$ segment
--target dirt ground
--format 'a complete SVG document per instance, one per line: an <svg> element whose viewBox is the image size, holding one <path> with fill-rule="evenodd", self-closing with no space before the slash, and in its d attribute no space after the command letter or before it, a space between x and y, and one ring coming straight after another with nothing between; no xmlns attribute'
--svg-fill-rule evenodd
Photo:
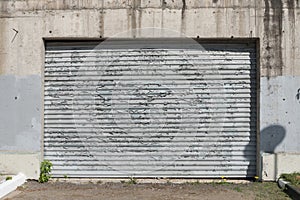
<svg viewBox="0 0 300 200"><path fill-rule="evenodd" d="M99 200L103 199L108 200L108 199L113 200L120 199L127 200L144 199L167 200L195 200L201 199L218 200L223 199L237 200L244 199L242 200L261 199L267 200L284 199L290 199L287 195L279 189L276 183L255 183L251 182L242 184L222 183L203 183L195 182L178 184L170 183L161 184L153 183L139 183L135 184L129 181L120 183L90 183L80 184L61 182L39 183L35 181L29 181L11 194L4 198L5 200L16 199L29 200L40 199L61 200L70 199L74 200L81 199L95 199Z"/></svg>

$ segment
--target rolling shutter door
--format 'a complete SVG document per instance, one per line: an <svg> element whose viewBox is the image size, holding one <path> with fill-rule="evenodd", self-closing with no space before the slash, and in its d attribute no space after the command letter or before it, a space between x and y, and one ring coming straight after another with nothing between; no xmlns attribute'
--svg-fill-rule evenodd
<svg viewBox="0 0 300 200"><path fill-rule="evenodd" d="M256 173L256 64L255 43L209 43L197 44L176 40L115 40L99 43L91 42L48 42L46 48L44 79L44 157L53 163L53 177L60 177L67 175L71 177L218 177L253 177Z"/></svg>

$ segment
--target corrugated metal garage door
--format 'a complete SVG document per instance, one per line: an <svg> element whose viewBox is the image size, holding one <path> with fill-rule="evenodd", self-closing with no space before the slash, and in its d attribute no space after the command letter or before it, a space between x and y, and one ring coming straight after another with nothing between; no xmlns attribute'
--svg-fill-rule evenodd
<svg viewBox="0 0 300 200"><path fill-rule="evenodd" d="M45 68L44 133L44 157L53 163L53 175L57 177L67 175L71 177L192 177L253 177L256 173L256 56L254 43L211 42L198 44L193 40L159 40L118 40L102 42L48 42L46 48Z"/></svg>

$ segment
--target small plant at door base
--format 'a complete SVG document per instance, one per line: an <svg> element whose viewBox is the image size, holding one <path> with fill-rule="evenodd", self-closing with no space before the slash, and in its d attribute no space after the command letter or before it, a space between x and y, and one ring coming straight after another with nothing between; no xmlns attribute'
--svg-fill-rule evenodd
<svg viewBox="0 0 300 200"><path fill-rule="evenodd" d="M40 170L40 174L39 181L41 183L48 182L51 177L50 173L53 165L52 164L50 161L46 160L44 160L41 164Z"/></svg>
<svg viewBox="0 0 300 200"><path fill-rule="evenodd" d="M217 184L222 184L220 185L225 184L229 184L231 183L227 182L227 179L223 176L222 175L221 180L220 182L217 182Z"/></svg>
<svg viewBox="0 0 300 200"><path fill-rule="evenodd" d="M223 176L221 177L223 182L226 182L226 178Z"/></svg>
<svg viewBox="0 0 300 200"><path fill-rule="evenodd" d="M12 180L12 177L11 176L7 176L6 179L6 181L11 180Z"/></svg>
<svg viewBox="0 0 300 200"><path fill-rule="evenodd" d="M137 180L134 178L132 176L128 182L128 184L137 184Z"/></svg>

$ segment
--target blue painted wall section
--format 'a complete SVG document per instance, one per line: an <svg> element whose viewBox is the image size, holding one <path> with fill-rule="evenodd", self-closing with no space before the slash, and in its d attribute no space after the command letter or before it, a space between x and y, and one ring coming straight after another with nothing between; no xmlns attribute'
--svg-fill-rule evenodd
<svg viewBox="0 0 300 200"><path fill-rule="evenodd" d="M260 104L261 112L261 118L260 122L261 130L261 152L276 153L283 152L292 153L296 152L300 152L300 125L299 121L300 117L300 77L292 76L279 76L277 77L269 78L265 77L261 78L261 106Z"/></svg>
<svg viewBox="0 0 300 200"><path fill-rule="evenodd" d="M0 89L1 93L0 98L0 138L0 151L14 151L33 152L40 151L41 147L41 137L42 97L41 93L42 89L41 82L41 77L37 75L33 75L16 78L14 75L2 75L0 78Z"/></svg>

